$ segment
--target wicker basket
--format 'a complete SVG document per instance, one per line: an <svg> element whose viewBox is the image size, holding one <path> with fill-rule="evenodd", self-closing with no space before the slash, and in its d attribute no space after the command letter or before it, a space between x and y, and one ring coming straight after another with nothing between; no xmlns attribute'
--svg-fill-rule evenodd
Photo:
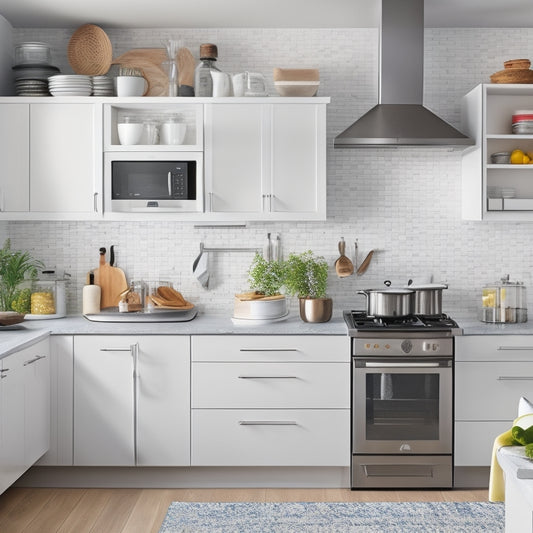
<svg viewBox="0 0 533 533"><path fill-rule="evenodd" d="M77 74L92 75L102 75L107 73L111 65L112 57L112 45L106 33L98 26L91 24L85 24L76 30L69 41L67 52L68 60L73 70Z"/></svg>
<svg viewBox="0 0 533 533"><path fill-rule="evenodd" d="M533 70L526 69L509 68L495 73L490 76L490 78L492 83L510 83L521 84L533 84Z"/></svg>
<svg viewBox="0 0 533 533"><path fill-rule="evenodd" d="M531 65L531 61L528 59L514 59L506 61L505 60L504 65L505 69L529 69Z"/></svg>

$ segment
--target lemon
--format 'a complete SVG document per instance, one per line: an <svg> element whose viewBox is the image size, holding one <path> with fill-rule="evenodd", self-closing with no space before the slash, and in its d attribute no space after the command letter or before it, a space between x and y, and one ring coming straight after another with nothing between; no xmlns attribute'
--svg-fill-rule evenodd
<svg viewBox="0 0 533 533"><path fill-rule="evenodd" d="M522 163L524 164L528 164L531 161L530 156L529 156L526 154L524 154Z"/></svg>
<svg viewBox="0 0 533 533"><path fill-rule="evenodd" d="M511 154L510 159L511 164L523 164L524 162L524 157L526 157L523 151L519 149L515 149Z"/></svg>

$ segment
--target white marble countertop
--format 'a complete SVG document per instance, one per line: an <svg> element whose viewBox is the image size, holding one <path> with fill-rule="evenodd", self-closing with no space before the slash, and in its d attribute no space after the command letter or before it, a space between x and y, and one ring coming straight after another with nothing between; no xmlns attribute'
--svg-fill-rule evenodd
<svg viewBox="0 0 533 533"><path fill-rule="evenodd" d="M20 329L12 330L0 330L0 358L37 342L48 335L89 335L98 334L133 335L303 335L347 335L347 328L342 317L342 310L336 310L331 321L324 323L305 323L295 313L288 316L286 320L260 325L238 325L233 323L230 317L226 317L201 313L191 321L162 323L146 322L92 322L80 315L69 316L64 318L47 320L27 320L22 323ZM492 324L484 323L472 317L453 317L463 329L463 335L533 335L533 322L518 324Z"/></svg>
<svg viewBox="0 0 533 533"><path fill-rule="evenodd" d="M520 446L501 447L497 453L497 459L505 475L506 480L513 479L515 482L520 484L522 494L526 500L533 501L533 461L525 457L524 447Z"/></svg>

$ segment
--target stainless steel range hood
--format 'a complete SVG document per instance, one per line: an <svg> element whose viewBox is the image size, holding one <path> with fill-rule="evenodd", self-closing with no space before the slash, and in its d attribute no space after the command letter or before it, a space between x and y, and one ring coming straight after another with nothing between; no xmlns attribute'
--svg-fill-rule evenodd
<svg viewBox="0 0 533 533"><path fill-rule="evenodd" d="M424 0L382 0L380 47L379 103L334 139L334 148L418 146L448 146L454 148L464 148L471 145L475 142L423 106L424 12Z"/></svg>

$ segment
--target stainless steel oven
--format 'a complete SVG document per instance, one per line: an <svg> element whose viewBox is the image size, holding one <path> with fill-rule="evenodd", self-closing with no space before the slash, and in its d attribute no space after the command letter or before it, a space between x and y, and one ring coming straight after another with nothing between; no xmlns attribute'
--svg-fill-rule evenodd
<svg viewBox="0 0 533 533"><path fill-rule="evenodd" d="M428 487L451 488L453 484L453 370L454 336L459 329L451 327L446 316L446 324L438 327L433 319L426 327L420 317L409 317L407 322L401 318L388 321L349 327L352 349L352 462L351 468L352 488L419 488Z"/></svg>

